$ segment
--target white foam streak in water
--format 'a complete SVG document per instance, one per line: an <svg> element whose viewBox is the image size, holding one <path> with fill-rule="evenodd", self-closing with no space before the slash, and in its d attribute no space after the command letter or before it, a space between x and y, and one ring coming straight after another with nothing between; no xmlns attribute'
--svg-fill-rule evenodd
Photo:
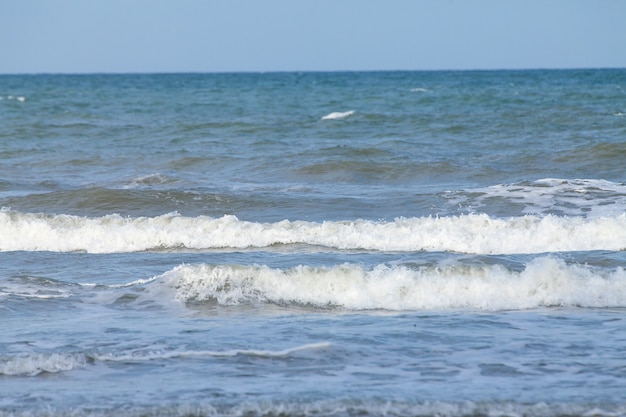
<svg viewBox="0 0 626 417"><path fill-rule="evenodd" d="M326 115L321 118L323 120L337 120L346 118L354 114L356 112L352 110L344 112L333 112Z"/></svg>
<svg viewBox="0 0 626 417"><path fill-rule="evenodd" d="M13 376L34 376L44 373L54 373L65 372L83 367L87 364L95 361L110 362L144 362L156 360L166 360L180 358L215 357L214 358L243 356L273 358L283 358L298 353L308 351L316 351L328 348L332 345L326 342L317 343L298 346L278 351L255 349L235 349L223 351L191 351L185 350L163 351L145 350L129 352L95 353L88 354L84 353L36 353L26 354L10 357L0 357L0 375Z"/></svg>
<svg viewBox="0 0 626 417"><path fill-rule="evenodd" d="M236 349L221 351L144 351L122 354L102 354L94 355L94 359L102 361L123 362L141 362L153 360L161 360L177 358L208 357L224 357L247 356L255 357L276 358L286 357L299 352L308 351L313 351L328 348L332 345L327 342L317 343L304 345L278 351L254 349Z"/></svg>
<svg viewBox="0 0 626 417"><path fill-rule="evenodd" d="M381 309L392 310L453 309L462 308L490 310L526 309L547 306L626 307L626 274L622 268L609 272L576 265L568 265L561 260L547 256L532 260L522 272L511 271L499 265L485 266L469 266L457 265L414 269L403 266L380 265L370 270L351 264L329 267L300 266L284 270L261 266L236 266L182 265L164 274L157 287L166 286L180 302L216 301L221 304L265 303L309 305L324 308L341 308L355 310ZM147 290L147 297L153 291L161 298L165 293L162 288Z"/></svg>
<svg viewBox="0 0 626 417"><path fill-rule="evenodd" d="M552 178L545 178L530 183L502 184L487 187L470 189L459 192L448 192L447 198L451 204L469 208L473 211L478 211L489 206L494 199L503 199L511 203L524 205L523 214L538 215L558 212L570 216L583 216L587 218L594 218L615 216L626 212L626 185L605 180L591 179L577 179L573 180Z"/></svg>
<svg viewBox="0 0 626 417"><path fill-rule="evenodd" d="M64 215L26 214L3 209L0 213L0 251L82 251L96 253L129 252L164 249L261 248L279 244L307 244L343 250L358 249L380 251L450 251L464 253L490 254L537 253L561 251L617 250L626 249L626 215L589 219L580 217L528 216L505 219L494 218L482 213L451 217L400 218L390 222L376 222L367 220L314 222L284 220L276 223L262 223L243 221L234 216L215 218L202 216L192 218L171 214L154 217L129 218L116 215L93 218Z"/></svg>

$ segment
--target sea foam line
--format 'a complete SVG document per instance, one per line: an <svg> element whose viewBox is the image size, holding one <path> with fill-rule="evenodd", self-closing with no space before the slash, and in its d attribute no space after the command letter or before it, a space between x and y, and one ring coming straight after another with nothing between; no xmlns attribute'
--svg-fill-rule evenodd
<svg viewBox="0 0 626 417"><path fill-rule="evenodd" d="M315 351L328 348L332 345L326 341L298 346L278 351L255 349L235 349L224 351L192 351L184 350L164 351L144 350L129 352L91 353L34 353L0 357L0 375L13 376L35 376L45 373L54 373L65 372L80 368L97 361L106 362L142 362L183 358L207 357L222 358L241 356L276 358L284 358L299 352L308 351Z"/></svg>
<svg viewBox="0 0 626 417"><path fill-rule="evenodd" d="M205 216L185 217L173 213L155 217L125 217L114 215L92 218L67 215L51 215L24 213L4 209L0 213L0 251L39 251L107 253L173 249L264 248L274 245L305 244L341 250L400 251L445 251L480 254L506 254L601 250L622 250L626 248L626 214L613 217L594 218L547 216L527 216L504 219L478 214L444 217L399 218L389 222L364 220L312 222L286 220L274 223L245 222L232 215L215 218Z"/></svg>

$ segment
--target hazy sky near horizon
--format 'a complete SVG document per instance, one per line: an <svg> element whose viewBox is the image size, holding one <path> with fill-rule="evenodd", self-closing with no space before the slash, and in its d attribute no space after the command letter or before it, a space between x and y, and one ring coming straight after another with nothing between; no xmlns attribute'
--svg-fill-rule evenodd
<svg viewBox="0 0 626 417"><path fill-rule="evenodd" d="M0 0L0 73L193 72L383 70L568 68L626 67L626 1L620 0L152 0Z"/></svg>

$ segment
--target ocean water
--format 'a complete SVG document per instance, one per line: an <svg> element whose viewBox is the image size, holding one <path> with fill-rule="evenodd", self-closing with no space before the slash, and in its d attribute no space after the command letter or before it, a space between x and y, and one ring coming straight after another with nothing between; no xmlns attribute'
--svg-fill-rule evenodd
<svg viewBox="0 0 626 417"><path fill-rule="evenodd" d="M626 70L609 70L103 75L1 75L0 84L0 416L625 416L626 406Z"/></svg>

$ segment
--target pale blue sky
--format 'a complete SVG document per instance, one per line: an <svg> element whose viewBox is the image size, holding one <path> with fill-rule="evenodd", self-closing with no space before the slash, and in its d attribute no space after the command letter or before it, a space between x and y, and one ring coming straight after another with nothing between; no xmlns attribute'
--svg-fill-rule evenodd
<svg viewBox="0 0 626 417"><path fill-rule="evenodd" d="M367 70L480 69L626 67L626 0L242 0L0 0L0 73L173 72Z"/></svg>

